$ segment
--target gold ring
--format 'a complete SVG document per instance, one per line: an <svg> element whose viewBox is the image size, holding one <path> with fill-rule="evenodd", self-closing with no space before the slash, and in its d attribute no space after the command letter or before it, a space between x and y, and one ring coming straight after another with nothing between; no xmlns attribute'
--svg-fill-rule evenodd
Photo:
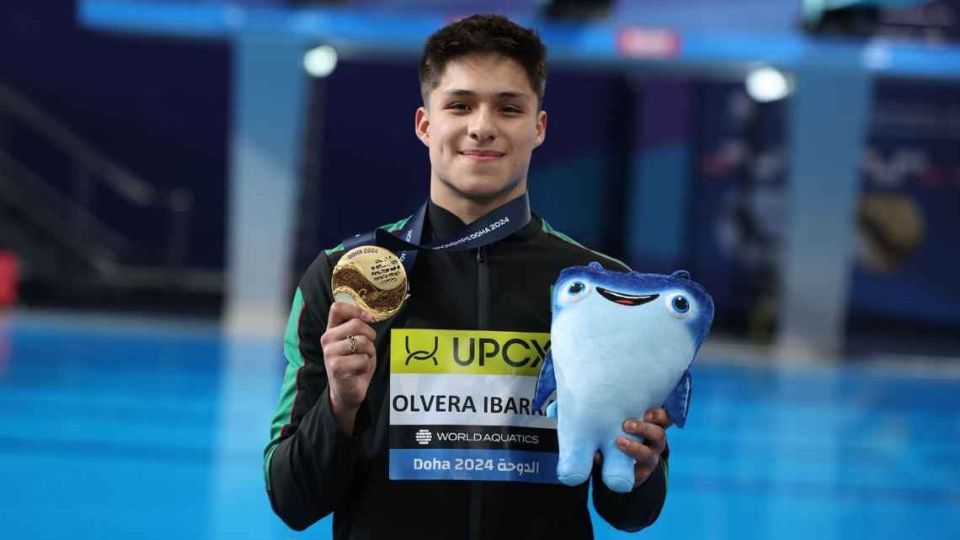
<svg viewBox="0 0 960 540"><path fill-rule="evenodd" d="M349 350L350 354L356 354L357 352L357 347L358 343L354 335L348 335L347 339L349 343Z"/></svg>

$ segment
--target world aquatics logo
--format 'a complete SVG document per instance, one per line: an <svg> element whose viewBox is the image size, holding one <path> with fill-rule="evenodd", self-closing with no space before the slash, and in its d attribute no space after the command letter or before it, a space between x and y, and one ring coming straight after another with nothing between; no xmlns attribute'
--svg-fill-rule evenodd
<svg viewBox="0 0 960 540"><path fill-rule="evenodd" d="M428 445L432 441L433 437L432 432L426 429L421 429L416 432L415 437L416 440L419 445Z"/></svg>

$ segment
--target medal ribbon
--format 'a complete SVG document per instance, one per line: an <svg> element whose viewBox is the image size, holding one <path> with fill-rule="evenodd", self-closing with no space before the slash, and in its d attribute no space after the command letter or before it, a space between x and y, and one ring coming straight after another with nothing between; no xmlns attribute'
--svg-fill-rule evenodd
<svg viewBox="0 0 960 540"><path fill-rule="evenodd" d="M499 241L513 234L528 224L531 218L528 194L523 195L495 209L454 233L431 244L421 245L424 224L429 203L424 203L399 231L392 233L379 229L344 240L344 245L347 251L359 246L374 245L388 249L398 254L409 277L419 251L459 251L477 248Z"/></svg>

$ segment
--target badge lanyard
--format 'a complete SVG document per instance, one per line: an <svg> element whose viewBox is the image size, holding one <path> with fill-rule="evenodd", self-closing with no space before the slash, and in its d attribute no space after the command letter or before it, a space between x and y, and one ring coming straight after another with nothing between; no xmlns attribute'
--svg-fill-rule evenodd
<svg viewBox="0 0 960 540"><path fill-rule="evenodd" d="M495 209L453 234L431 244L420 245L429 202L423 204L399 231L392 233L379 229L344 240L344 245L347 251L356 247L366 245L376 245L390 250L396 253L404 265L407 275L411 273L419 251L459 251L477 248L502 240L526 226L531 221L531 216L528 194L523 195Z"/></svg>

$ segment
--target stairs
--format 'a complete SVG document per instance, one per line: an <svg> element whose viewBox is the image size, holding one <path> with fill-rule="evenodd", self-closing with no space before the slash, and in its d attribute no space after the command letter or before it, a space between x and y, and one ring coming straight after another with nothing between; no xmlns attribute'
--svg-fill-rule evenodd
<svg viewBox="0 0 960 540"><path fill-rule="evenodd" d="M193 194L184 188L162 191L104 155L41 108L12 89L0 84L0 149L0 249L16 253L20 263L20 298L23 305L66 306L217 314L223 292L223 272L191 268L183 263L190 243L189 226L192 215ZM109 216L97 215L91 193L105 192L131 208L138 219L155 220L154 227L166 232L164 239L133 239L123 232L123 223L109 223ZM31 150L68 165L71 173L66 189L50 181L12 153L27 140ZM20 144L11 144L11 136L21 135Z"/></svg>

